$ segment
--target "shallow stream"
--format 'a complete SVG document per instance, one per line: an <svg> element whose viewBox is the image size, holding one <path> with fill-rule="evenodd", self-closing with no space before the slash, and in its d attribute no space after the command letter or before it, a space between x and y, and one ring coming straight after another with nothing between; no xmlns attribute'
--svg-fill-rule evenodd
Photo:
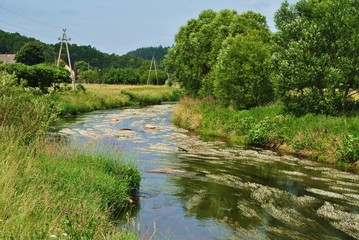
<svg viewBox="0 0 359 240"><path fill-rule="evenodd" d="M138 225L140 237L149 238L156 231L154 239L320 239L359 239L359 175L340 171L330 166L289 156L280 156L272 151L262 150L250 150L239 147L228 146L224 141L204 141L199 137L173 125L170 117L174 105L159 105L145 108L99 111L64 119L62 125L57 128L58 133L67 136L70 141L77 144L90 143L96 147L123 153L126 160L135 161L142 173L142 179L138 207L133 209L130 215Z"/></svg>

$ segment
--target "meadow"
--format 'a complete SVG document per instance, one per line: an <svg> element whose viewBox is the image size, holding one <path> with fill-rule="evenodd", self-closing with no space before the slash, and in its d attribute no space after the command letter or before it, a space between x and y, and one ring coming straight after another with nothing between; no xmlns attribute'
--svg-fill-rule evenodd
<svg viewBox="0 0 359 240"><path fill-rule="evenodd" d="M75 114L87 112L95 110L118 108L128 106L142 106L154 104L159 104L162 102L179 100L181 93L179 89L174 87L151 85L119 85L97 84L84 84L78 86L76 91L70 91L70 88L65 87L61 87L59 91L53 91L50 95L55 104L57 104L60 114L61 115L75 115Z"/></svg>

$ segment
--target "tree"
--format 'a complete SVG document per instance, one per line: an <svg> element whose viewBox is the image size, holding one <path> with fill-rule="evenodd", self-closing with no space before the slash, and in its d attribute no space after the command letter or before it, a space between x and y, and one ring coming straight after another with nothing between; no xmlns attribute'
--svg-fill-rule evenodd
<svg viewBox="0 0 359 240"><path fill-rule="evenodd" d="M198 19L191 19L186 26L181 27L179 32L175 37L175 45L169 51L164 61L164 65L168 70L172 71L175 76L180 82L182 87L184 88L188 95L197 96L202 86L202 80L210 71L209 54L211 51L211 40L213 37L213 30L210 25L217 13L212 10L205 10L199 15Z"/></svg>
<svg viewBox="0 0 359 240"><path fill-rule="evenodd" d="M45 55L44 51L45 51L44 45L37 41L27 42L15 55L15 60L20 63L23 63L27 65L33 65L46 62L45 61Z"/></svg>
<svg viewBox="0 0 359 240"><path fill-rule="evenodd" d="M81 71L79 76L79 80L81 80L87 83L91 83L100 82L100 79L99 72L95 70L91 70L91 69L89 70Z"/></svg>
<svg viewBox="0 0 359 240"><path fill-rule="evenodd" d="M89 70L89 64L87 62L83 61L78 61L77 62L76 61L74 65L74 69L76 72L80 72L84 71Z"/></svg>
<svg viewBox="0 0 359 240"><path fill-rule="evenodd" d="M275 35L274 53L272 58L275 73L274 78L277 88L277 92L284 103L286 111L299 115L310 113L318 113L336 115L355 106L354 100L351 96L353 92L358 91L359 83L359 33L358 0L328 0L324 1L312 0L301 0L291 7L286 0L275 14L275 21L278 31Z"/></svg>
<svg viewBox="0 0 359 240"><path fill-rule="evenodd" d="M246 109L264 104L270 102L273 98L273 93L269 75L269 63L270 53L268 45L263 39L258 31L254 31L253 33L245 35L239 35L227 39L222 50L215 68L214 75L214 90L216 98L225 106L231 106L237 109Z"/></svg>
<svg viewBox="0 0 359 240"><path fill-rule="evenodd" d="M273 99L273 93L268 62L270 55L270 41L271 35L264 16L260 14L249 11L242 14L237 14L237 12L225 9L217 13L211 10L207 10L202 12L197 19L190 20L187 25L181 28L175 39L176 43L170 50L164 61L165 65L175 76L180 81L181 85L186 91L188 95L205 97L210 95L215 97L223 104L227 106L231 105L236 108L248 108L267 103Z"/></svg>

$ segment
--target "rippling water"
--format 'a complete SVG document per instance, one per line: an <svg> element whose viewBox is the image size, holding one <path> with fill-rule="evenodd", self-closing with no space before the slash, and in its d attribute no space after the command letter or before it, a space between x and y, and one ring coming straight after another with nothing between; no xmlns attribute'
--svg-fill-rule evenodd
<svg viewBox="0 0 359 240"><path fill-rule="evenodd" d="M247 150L240 147L230 147L219 141L204 142L199 137L173 125L170 118L173 105L161 105L146 108L102 111L98 111L65 120L57 132L67 136L76 144L89 143L98 148L124 153L124 158L135 161L142 172L142 179L138 207L132 210L131 215L140 226L139 235L145 238L150 237L156 228L155 239L359 239L359 176L348 172L342 172L329 166L289 156L279 156L271 151L261 150ZM147 123L153 125L155 129L146 128Z"/></svg>

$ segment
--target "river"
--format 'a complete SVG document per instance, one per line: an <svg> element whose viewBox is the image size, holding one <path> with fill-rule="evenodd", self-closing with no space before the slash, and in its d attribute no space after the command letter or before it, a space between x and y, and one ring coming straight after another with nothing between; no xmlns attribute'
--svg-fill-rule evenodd
<svg viewBox="0 0 359 240"><path fill-rule="evenodd" d="M154 239L331 239L359 239L359 175L340 171L328 165L289 156L281 156L273 151L230 146L221 141L206 141L194 134L173 125L171 119L172 105L158 105L149 107L115 110L97 111L69 118L64 118L61 125L57 127L58 133L66 136L70 142L81 146L90 144L97 150L111 151L115 154L123 154L124 161L133 161L142 172L142 178L137 207L132 209L128 214L139 228L139 237L149 239L155 230Z"/></svg>

